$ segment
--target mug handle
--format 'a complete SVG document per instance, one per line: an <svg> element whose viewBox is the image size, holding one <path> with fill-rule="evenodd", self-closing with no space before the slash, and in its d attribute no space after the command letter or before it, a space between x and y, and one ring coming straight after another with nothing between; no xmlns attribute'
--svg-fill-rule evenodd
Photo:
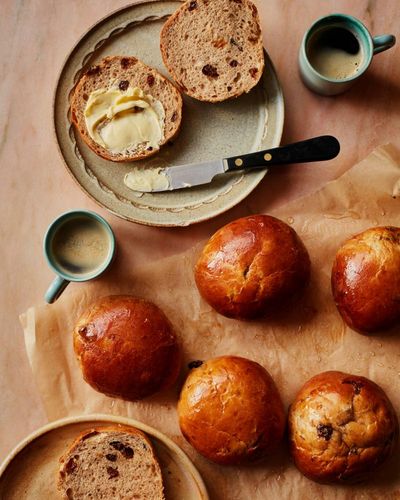
<svg viewBox="0 0 400 500"><path fill-rule="evenodd" d="M68 285L71 282L59 276L57 276L53 281L47 290L44 296L46 302L50 304L56 301Z"/></svg>
<svg viewBox="0 0 400 500"><path fill-rule="evenodd" d="M382 35L373 37L373 53L374 55L378 53L382 52L394 46L396 42L396 39L394 35Z"/></svg>

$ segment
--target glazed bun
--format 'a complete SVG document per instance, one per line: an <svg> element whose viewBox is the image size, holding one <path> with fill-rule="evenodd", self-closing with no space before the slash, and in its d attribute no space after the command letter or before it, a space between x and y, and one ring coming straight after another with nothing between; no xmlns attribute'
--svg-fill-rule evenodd
<svg viewBox="0 0 400 500"><path fill-rule="evenodd" d="M195 281L202 297L219 313L231 318L248 319L264 315L303 288L309 279L310 263L307 251L295 231L285 223L273 217L265 215L253 215L236 220L223 227L214 234L205 246L195 267Z"/></svg>
<svg viewBox="0 0 400 500"><path fill-rule="evenodd" d="M345 322L352 328L361 332L369 333L390 328L400 323L400 228L387 226L371 228L349 239L338 251L333 264L331 280L333 296L338 309Z"/></svg>
<svg viewBox="0 0 400 500"><path fill-rule="evenodd" d="M73 334L74 349L80 364L85 381L98 391L107 395L133 401L141 399L169 387L176 381L180 368L181 358L180 349L170 323L162 311L153 303L130 296L108 296L99 300L84 313L76 324Z"/></svg>
<svg viewBox="0 0 400 500"><path fill-rule="evenodd" d="M298 394L289 411L289 432L291 453L298 469L305 475L315 481L325 483L343 483L363 480L390 456L396 447L398 438L398 422L393 406L382 389L369 379L336 371L328 371L315 376L304 385Z"/></svg>
<svg viewBox="0 0 400 500"><path fill-rule="evenodd" d="M198 452L208 459L219 464L231 465L249 463L262 459L276 448L282 439L285 425L285 414L280 396L272 378L262 366L255 362L240 357L224 356L207 361L191 371L182 389L178 405L179 424L183 435Z"/></svg>

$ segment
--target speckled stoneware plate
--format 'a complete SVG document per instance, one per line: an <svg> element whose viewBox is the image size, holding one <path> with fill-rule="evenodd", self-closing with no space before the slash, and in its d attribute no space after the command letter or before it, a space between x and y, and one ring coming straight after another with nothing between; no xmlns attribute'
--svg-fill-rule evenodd
<svg viewBox="0 0 400 500"><path fill-rule="evenodd" d="M51 500L59 498L56 486L56 479L60 458L80 432L106 424L115 423L136 427L146 433L154 447L162 470L166 500L209 500L206 488L200 475L185 453L173 442L159 431L132 419L105 415L91 415L63 419L46 425L29 436L14 449L0 468L0 500Z"/></svg>
<svg viewBox="0 0 400 500"><path fill-rule="evenodd" d="M109 55L133 55L168 76L167 70L163 66L159 45L159 34L164 21L180 6L180 1L156 1L135 4L118 11L100 21L83 36L66 60L57 84L54 103L54 119L57 141L68 170L87 194L99 204L124 219L149 225L164 226L183 226L209 219L231 208L247 196L258 184L265 175L265 171L229 175L204 186L171 192L140 195L127 188L123 182L125 174L135 166L150 168L204 161L251 152L278 146L282 135L284 115L283 97L277 77L269 57L265 52L265 70L261 81L250 93L233 100L215 104L204 103L185 96L183 118L180 134L172 144L164 146L155 157L133 163L119 164L104 160L91 151L75 133L69 121L69 97L75 83L86 68Z"/></svg>

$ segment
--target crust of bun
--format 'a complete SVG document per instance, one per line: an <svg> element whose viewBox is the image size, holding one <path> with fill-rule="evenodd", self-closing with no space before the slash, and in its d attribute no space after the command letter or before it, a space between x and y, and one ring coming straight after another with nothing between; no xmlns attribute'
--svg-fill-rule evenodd
<svg viewBox="0 0 400 500"><path fill-rule="evenodd" d="M288 225L276 218L266 215L251 215L232 222L218 230L206 244L195 266L195 280L201 295L215 310L228 317L240 319L249 319L267 314L272 309L280 305L297 293L308 283L310 271L310 260L306 249L295 231Z"/></svg>
<svg viewBox="0 0 400 500"><path fill-rule="evenodd" d="M282 401L273 380L266 370L256 362L236 356L224 356L207 361L190 372L182 389L178 405L179 424L183 435L197 451L208 459L219 464L230 465L255 462L272 453L282 440L285 424L285 416Z"/></svg>
<svg viewBox="0 0 400 500"><path fill-rule="evenodd" d="M337 252L332 269L331 281L333 296L337 307L345 322L353 329L363 333L371 333L390 328L400 323L400 228L388 226L371 228L348 240Z"/></svg>
<svg viewBox="0 0 400 500"><path fill-rule="evenodd" d="M181 366L181 355L179 346L171 325L162 311L153 303L130 296L115 295L102 298L85 311L75 326L73 334L74 347L85 381L98 391L107 395L133 401L141 399L161 390L166 389L175 383Z"/></svg>
<svg viewBox="0 0 400 500"><path fill-rule="evenodd" d="M375 383L364 377L352 375L337 371L328 371L311 378L300 390L290 408L289 415L289 432L291 453L296 465L301 472L312 480L323 483L342 483L362 481L392 454L397 445L399 429L397 417L390 401L383 390Z"/></svg>
<svg viewBox="0 0 400 500"><path fill-rule="evenodd" d="M64 463L65 461L63 457L73 452L74 448L82 441L89 438L90 436L104 432L122 432L138 436L146 442L153 451L153 447L151 442L145 433L140 430L139 429L121 424L115 424L111 423L109 424L102 424L98 426L94 426L79 433L70 446L66 453L60 459L60 463Z"/></svg>

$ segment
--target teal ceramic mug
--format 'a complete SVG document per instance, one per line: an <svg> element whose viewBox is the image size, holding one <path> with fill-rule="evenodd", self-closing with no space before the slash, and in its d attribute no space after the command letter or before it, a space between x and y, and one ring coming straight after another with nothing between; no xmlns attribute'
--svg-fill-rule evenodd
<svg viewBox="0 0 400 500"><path fill-rule="evenodd" d="M115 253L115 237L111 228L105 219L93 212L85 210L74 210L63 214L53 221L45 234L43 246L45 257L49 266L57 275L45 294L45 301L52 304L61 294L70 282L83 282L96 278L106 270L112 261Z"/></svg>
<svg viewBox="0 0 400 500"><path fill-rule="evenodd" d="M359 77L363 75L368 68L374 55L390 48L395 44L396 40L393 35L383 35L372 37L366 27L357 19L347 14L332 14L316 20L304 36L299 50L299 68L301 77L306 86L316 93L323 95L334 95L342 93L352 86Z"/></svg>

